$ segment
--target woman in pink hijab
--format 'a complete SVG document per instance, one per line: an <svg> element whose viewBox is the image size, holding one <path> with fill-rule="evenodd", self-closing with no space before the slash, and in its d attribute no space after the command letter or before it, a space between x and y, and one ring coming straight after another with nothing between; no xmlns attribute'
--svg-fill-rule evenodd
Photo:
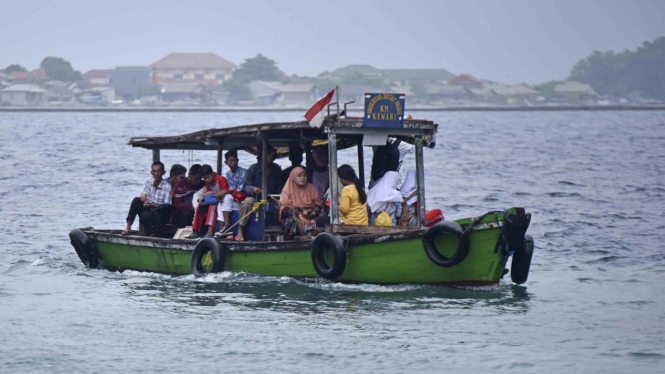
<svg viewBox="0 0 665 374"><path fill-rule="evenodd" d="M297 167L292 170L280 196L280 221L285 229L285 239L291 239L298 232L302 235L306 234L305 227L310 227L315 226L314 220L322 214L323 210L322 201L316 188L312 184L307 182L307 171L302 167Z"/></svg>

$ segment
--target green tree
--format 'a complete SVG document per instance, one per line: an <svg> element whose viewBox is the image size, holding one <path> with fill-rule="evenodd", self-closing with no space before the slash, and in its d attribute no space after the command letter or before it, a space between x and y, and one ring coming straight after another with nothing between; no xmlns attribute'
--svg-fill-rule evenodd
<svg viewBox="0 0 665 374"><path fill-rule="evenodd" d="M626 50L620 53L609 51L605 52L595 51L588 57L577 62L571 70L570 79L590 84L599 94L604 95L626 96L634 92L638 92L647 97L665 99L665 54L665 37L660 37L651 42L645 42L634 51Z"/></svg>
<svg viewBox="0 0 665 374"><path fill-rule="evenodd" d="M284 74L277 67L275 61L259 54L255 57L246 59L233 74L233 78L242 81L246 83L257 80L268 81L282 81Z"/></svg>
<svg viewBox="0 0 665 374"><path fill-rule="evenodd" d="M68 81L72 81L81 80L82 76L80 72L74 70L70 62L62 58L58 57L47 57L41 62L40 67L45 71L47 76L51 79L55 80Z"/></svg>
<svg viewBox="0 0 665 374"><path fill-rule="evenodd" d="M12 64L3 70L5 74L10 74L13 72L26 72L27 70L26 68L18 64Z"/></svg>
<svg viewBox="0 0 665 374"><path fill-rule="evenodd" d="M426 90L422 83L416 82L411 85L411 90L416 98L425 99L426 97Z"/></svg>
<svg viewBox="0 0 665 374"><path fill-rule="evenodd" d="M537 91L542 95L546 97L550 97L555 96L555 90L554 92L555 86L563 82L559 81L552 80L538 85L535 85L533 88Z"/></svg>
<svg viewBox="0 0 665 374"><path fill-rule="evenodd" d="M222 85L223 89L230 93L230 101L232 102L243 101L252 99L252 95L247 83L234 77L226 81Z"/></svg>

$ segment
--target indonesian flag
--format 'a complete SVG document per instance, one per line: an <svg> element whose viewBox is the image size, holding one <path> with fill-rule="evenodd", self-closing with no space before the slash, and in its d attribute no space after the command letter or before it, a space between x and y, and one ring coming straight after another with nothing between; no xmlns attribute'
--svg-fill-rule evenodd
<svg viewBox="0 0 665 374"><path fill-rule="evenodd" d="M323 121L325 116L325 108L330 102L335 91L335 89L333 89L322 98L308 110L304 117L309 123L313 127L317 128L321 127Z"/></svg>

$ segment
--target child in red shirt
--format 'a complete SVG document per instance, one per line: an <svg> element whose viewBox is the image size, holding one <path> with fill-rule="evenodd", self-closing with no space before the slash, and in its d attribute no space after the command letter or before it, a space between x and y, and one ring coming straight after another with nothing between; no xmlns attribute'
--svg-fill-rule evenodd
<svg viewBox="0 0 665 374"><path fill-rule="evenodd" d="M196 211L192 227L193 232L187 239L205 238L212 237L214 233L215 224L217 220L217 206L220 201L223 201L224 197L231 192L226 178L213 172L212 167L206 164L201 167L200 172L206 183L206 192L199 200L199 204ZM212 203L204 203L211 198L205 199L209 195L215 195L216 197ZM207 233L202 235L205 226L208 226Z"/></svg>

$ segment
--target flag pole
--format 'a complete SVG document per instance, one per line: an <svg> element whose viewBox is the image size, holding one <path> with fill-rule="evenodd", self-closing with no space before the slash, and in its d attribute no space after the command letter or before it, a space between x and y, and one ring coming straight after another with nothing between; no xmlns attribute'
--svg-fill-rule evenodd
<svg viewBox="0 0 665 374"><path fill-rule="evenodd" d="M340 112L339 97L339 86L336 86L336 99L337 105L336 103L337 111L337 125L339 125Z"/></svg>
<svg viewBox="0 0 665 374"><path fill-rule="evenodd" d="M337 180L338 180L337 169L337 146L336 141L337 139L335 131L330 131L328 134L329 167L330 177L329 175L330 195L330 218L332 224L339 224L339 212L337 196L339 195ZM335 124L338 126L340 121L339 102L339 88L337 85L335 89L337 105L337 116Z"/></svg>

